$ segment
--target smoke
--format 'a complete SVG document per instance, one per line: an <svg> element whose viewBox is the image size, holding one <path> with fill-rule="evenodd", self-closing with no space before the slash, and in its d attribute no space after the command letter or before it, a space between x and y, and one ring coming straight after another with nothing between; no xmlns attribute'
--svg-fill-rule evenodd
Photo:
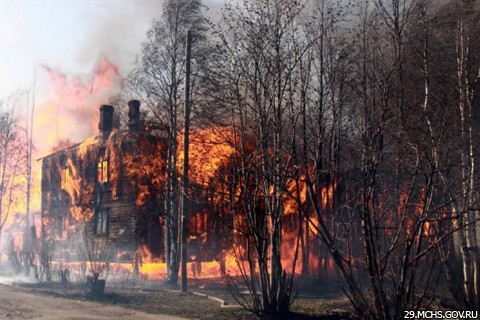
<svg viewBox="0 0 480 320"><path fill-rule="evenodd" d="M153 18L158 17L161 13L163 1L153 0L132 0L130 1L114 1L119 5L105 5L104 2L97 2L91 12L93 15L90 19L89 30L84 33L88 36L82 41L77 57L80 63L85 64L91 64L98 59L98 55L106 55L115 64L119 66L121 73L126 74L130 69L137 53L140 51L140 47Z"/></svg>
<svg viewBox="0 0 480 320"><path fill-rule="evenodd" d="M120 72L125 75L131 70L136 57L141 52L141 44L146 38L146 33L151 26L153 19L161 17L162 12L163 0L143 0L117 1L113 0L107 6L104 1L96 3L92 11L93 16L89 17L90 21L89 30L84 33L88 35L81 44L77 59L81 64L91 64L98 59L98 55L105 55L115 64L119 66ZM210 18L215 20L223 4L222 0L203 1L206 8L205 14ZM112 2L119 4L112 6Z"/></svg>
<svg viewBox="0 0 480 320"><path fill-rule="evenodd" d="M28 277L23 275L12 275L7 277L3 276L0 276L0 283L2 284L11 285L21 283L36 283L39 281L32 277Z"/></svg>

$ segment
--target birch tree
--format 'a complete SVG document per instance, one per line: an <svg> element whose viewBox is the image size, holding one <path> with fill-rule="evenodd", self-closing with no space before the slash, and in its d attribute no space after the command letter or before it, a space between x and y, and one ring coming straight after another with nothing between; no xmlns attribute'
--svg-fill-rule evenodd
<svg viewBox="0 0 480 320"><path fill-rule="evenodd" d="M280 0L251 0L236 6L226 5L219 35L225 50L225 69L231 119L238 140L233 141L239 154L234 162L232 175L240 193L232 198L236 204L231 206L233 211L243 222L236 230L246 247L246 252L237 259L242 275L240 280L226 276L231 286L246 285L252 297L251 302L236 294L237 299L253 312L262 316L286 315L292 300L293 270L287 270L282 263L282 229L284 214L284 200L294 161L294 151L291 145L295 142L300 96L299 65L307 50L308 45L301 33L300 19L305 3Z"/></svg>
<svg viewBox="0 0 480 320"><path fill-rule="evenodd" d="M185 38L188 30L193 30L196 41L200 41L204 37L206 21L202 13L202 3L198 0L187 0L177 1L169 0L164 2L162 16L154 22L147 34L147 40L142 46L142 52L137 62L137 67L130 77L131 86L142 98L149 108L156 127L166 131L168 138L168 152L166 162L166 174L165 207L165 258L167 266L167 282L173 285L177 284L180 258L179 245L179 190L177 165L178 159L178 140L182 125L179 117L181 113L183 104L183 85L185 57Z"/></svg>
<svg viewBox="0 0 480 320"><path fill-rule="evenodd" d="M478 207L478 187L475 150L473 115L474 101L480 73L480 65L473 59L470 34L469 25L465 17L471 5L466 1L460 0L458 4L458 12L457 27L455 35L456 60L459 122L460 126L460 178L461 194L457 201L455 210L458 214L458 221L463 279L463 288L465 305L476 310L480 304L480 255L478 251L478 222L480 218L478 209L472 209Z"/></svg>

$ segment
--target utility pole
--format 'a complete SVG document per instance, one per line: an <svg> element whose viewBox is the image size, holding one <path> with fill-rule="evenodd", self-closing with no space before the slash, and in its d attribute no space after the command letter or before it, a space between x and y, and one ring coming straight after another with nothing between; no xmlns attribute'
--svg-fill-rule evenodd
<svg viewBox="0 0 480 320"><path fill-rule="evenodd" d="M36 87L36 69L34 75L32 93L32 105L30 113L29 110L29 99L27 98L27 139L26 143L27 147L27 168L26 172L27 180L26 201L25 234L25 247L30 251L32 238L37 235L33 235L34 228L31 228L31 223L30 219L31 213L31 197L32 163L33 139L33 122L35 109Z"/></svg>
<svg viewBox="0 0 480 320"><path fill-rule="evenodd" d="M181 191L182 196L181 203L181 283L181 288L182 292L187 292L187 243L189 232L188 228L189 214L189 201L188 192L189 180L188 176L189 160L189 137L190 115L190 111L191 107L190 102L190 74L191 52L191 43L192 41L191 30L188 30L186 40L186 54L185 77L185 90L184 97L185 95L184 110L184 154L183 169Z"/></svg>

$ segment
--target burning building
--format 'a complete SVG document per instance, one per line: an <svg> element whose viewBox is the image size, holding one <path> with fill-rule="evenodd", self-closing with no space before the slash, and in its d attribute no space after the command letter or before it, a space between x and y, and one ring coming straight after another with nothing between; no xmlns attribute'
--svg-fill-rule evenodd
<svg viewBox="0 0 480 320"><path fill-rule="evenodd" d="M162 255L162 233L160 218L163 209L160 205L160 199L153 199L159 195L153 193L152 188L161 188L164 175L163 160L165 149L162 137L152 135L143 130L140 120L139 101L133 100L129 102L128 130L119 130L114 127L114 107L109 105L101 105L100 110L99 135L83 142L55 152L42 158L42 238L53 245L56 259L81 259L78 248L72 247L75 239L82 233L97 245L109 243L109 254L121 261L131 261L142 246L146 246L151 253L158 257Z"/></svg>
<svg viewBox="0 0 480 320"><path fill-rule="evenodd" d="M128 104L128 129L122 130L116 129L114 107L107 104L100 106L99 135L78 144L59 150L42 158L42 240L53 248L53 260L67 263L77 261L102 260L140 264L165 262L165 201L164 197L166 174L165 164L168 151L168 141L164 130L153 130L140 121L140 102L132 99ZM196 195L192 205L189 223L189 255L192 262L206 260L213 261L218 255L219 214L215 204L215 193L207 187L209 181L221 165L222 158L218 157L220 144L205 148L199 147L193 142L191 150L191 188ZM216 153L217 157L212 157L207 153ZM201 135L200 140L209 140ZM223 150L227 155L232 150ZM201 159L202 163L196 163L196 159ZM179 160L183 156L180 151Z"/></svg>
<svg viewBox="0 0 480 320"><path fill-rule="evenodd" d="M104 260L140 265L165 262L165 240L166 209L164 197L166 186L168 142L165 130L151 130L151 126L145 126L140 119L140 102L132 99L129 103L128 126L125 130L116 129L114 107L106 104L100 107L99 134L81 143L59 150L42 158L42 240L53 248L53 260L63 262ZM229 200L238 198L241 203L240 190L229 179L229 163L235 155L235 147L225 141L232 137L230 131L219 127L192 132L190 150L190 173L189 258L191 275L218 276L225 265L236 265L229 256L232 246L245 247L245 239L239 242L234 239L236 234L240 235L245 219L240 202L237 209L231 209ZM312 253L299 253L305 261L297 270L309 269L327 265L326 260L318 259L318 242L310 224L300 222L299 204L285 196L284 206L282 246L284 264L289 265L297 258L299 228L305 228L301 247L307 247ZM299 190L302 206L306 201L306 189L304 185ZM177 169L181 170L183 154L179 151ZM151 266L157 273L164 266ZM180 138L178 150L183 150ZM288 189L296 188L292 182ZM161 272L152 277L162 277ZM324 195L325 200L333 195ZM298 193L292 189L290 193ZM109 255L101 257L97 254Z"/></svg>

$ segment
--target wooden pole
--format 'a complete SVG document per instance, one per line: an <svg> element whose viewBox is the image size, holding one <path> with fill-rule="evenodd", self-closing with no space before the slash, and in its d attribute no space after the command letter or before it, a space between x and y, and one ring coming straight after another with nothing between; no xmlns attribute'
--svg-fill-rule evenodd
<svg viewBox="0 0 480 320"><path fill-rule="evenodd" d="M185 77L185 91L184 114L184 155L181 194L182 192L181 208L182 206L181 215L181 288L182 292L187 292L187 244L189 232L188 228L189 214L189 206L188 189L189 181L188 177L189 157L189 137L190 115L190 77L191 43L192 39L191 34L191 30L187 31L186 46L186 54Z"/></svg>
<svg viewBox="0 0 480 320"><path fill-rule="evenodd" d="M32 105L30 113L28 106L29 102L27 97L27 131L26 156L27 160L26 167L27 184L26 197L25 237L25 241L24 246L27 250L31 250L31 242L34 235L33 235L32 231L30 218L31 214L31 191L32 169L32 162L33 140L33 122L35 109L36 81L36 70L34 70L34 75L32 93Z"/></svg>

